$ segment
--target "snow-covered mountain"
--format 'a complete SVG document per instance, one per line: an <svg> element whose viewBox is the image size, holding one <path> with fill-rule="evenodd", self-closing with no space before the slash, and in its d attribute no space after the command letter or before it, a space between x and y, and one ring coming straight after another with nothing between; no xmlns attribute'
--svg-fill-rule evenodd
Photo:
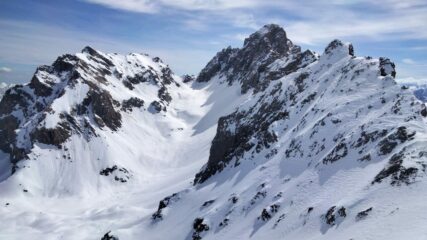
<svg viewBox="0 0 427 240"><path fill-rule="evenodd" d="M351 44L333 40L322 54L302 50L288 39L285 31L277 25L266 25L246 39L242 48L227 48L219 52L195 78L191 76L178 77L159 59L140 54L119 55L102 53L87 46L80 54L60 56L51 66L40 66L29 84L16 86L7 92L0 103L0 122L1 176L0 191L1 215L0 237L6 239L139 239L427 239L425 209L427 158L427 109L410 91L396 84L394 65L388 58L357 57Z"/></svg>
<svg viewBox="0 0 427 240"><path fill-rule="evenodd" d="M414 93L416 97L420 100L424 102L427 102L427 85L423 86L421 86L414 90Z"/></svg>
<svg viewBox="0 0 427 240"><path fill-rule="evenodd" d="M422 102L427 103L427 84L422 84L415 82L411 83L403 82L403 83L398 81L398 82L403 88L407 88L411 89L416 97L417 98L422 101Z"/></svg>

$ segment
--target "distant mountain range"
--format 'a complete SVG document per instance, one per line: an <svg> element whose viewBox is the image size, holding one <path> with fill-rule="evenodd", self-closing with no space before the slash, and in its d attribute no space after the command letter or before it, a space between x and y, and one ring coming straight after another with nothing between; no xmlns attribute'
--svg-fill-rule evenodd
<svg viewBox="0 0 427 240"><path fill-rule="evenodd" d="M422 85L424 86L420 86L416 89L414 91L415 96L420 100L424 102L427 102L427 85Z"/></svg>

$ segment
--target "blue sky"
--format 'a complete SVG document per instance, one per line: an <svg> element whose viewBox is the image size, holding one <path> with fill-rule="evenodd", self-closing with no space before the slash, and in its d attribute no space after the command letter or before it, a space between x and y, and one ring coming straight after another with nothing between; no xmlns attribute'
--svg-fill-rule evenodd
<svg viewBox="0 0 427 240"><path fill-rule="evenodd" d="M297 1L283 0L108 0L3 0L0 3L0 81L11 83L29 82L36 67L43 64L50 64L61 54L79 52L84 46L88 45L105 52L142 52L161 57L178 74L197 74L216 52L227 46L240 47L245 37L267 23L276 23L283 26L291 40L305 49L309 48L320 53L329 42L336 38L353 43L357 56L387 56L396 63L399 81L427 83L427 0L386 0L380 1L356 0L319 0L315 1L303 0Z"/></svg>

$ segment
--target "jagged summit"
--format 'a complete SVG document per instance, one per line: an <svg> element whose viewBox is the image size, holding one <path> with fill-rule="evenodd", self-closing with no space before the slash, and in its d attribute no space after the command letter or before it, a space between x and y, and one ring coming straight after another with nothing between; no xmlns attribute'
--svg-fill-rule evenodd
<svg viewBox="0 0 427 240"><path fill-rule="evenodd" d="M277 79L308 65L316 60L317 56L313 52L309 51L301 52L301 48L293 44L287 37L284 29L277 25L271 24L265 26L245 39L243 47L239 49L228 47L217 54L206 66L200 73L197 78L197 82L207 82L215 76L219 79L228 82L230 85L236 82L240 83L242 87L242 93L252 90L256 92L264 90L268 85L270 81Z"/></svg>
<svg viewBox="0 0 427 240"><path fill-rule="evenodd" d="M81 51L81 53L87 53L91 55L94 55L98 53L97 51L90 46L85 46Z"/></svg>
<svg viewBox="0 0 427 240"><path fill-rule="evenodd" d="M272 23L265 25L258 30L252 34L250 35L257 34L263 35L268 34L272 32L277 32L284 33L286 34L284 30L280 25Z"/></svg>
<svg viewBox="0 0 427 240"><path fill-rule="evenodd" d="M334 40L330 43L328 45L325 49L324 54L328 55L337 52L341 52L345 54L347 54L354 57L355 56L353 46L351 43L343 43L342 41L335 39L337 40Z"/></svg>
<svg viewBox="0 0 427 240"><path fill-rule="evenodd" d="M244 40L244 47L255 47L262 51L274 51L280 54L286 53L292 45L292 42L287 38L286 33L284 29L278 25L274 24L266 25L256 32L252 34Z"/></svg>

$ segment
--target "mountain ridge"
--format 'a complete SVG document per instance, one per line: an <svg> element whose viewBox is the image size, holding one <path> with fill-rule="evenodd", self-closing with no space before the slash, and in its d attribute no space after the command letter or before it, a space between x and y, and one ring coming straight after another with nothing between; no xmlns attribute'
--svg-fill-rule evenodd
<svg viewBox="0 0 427 240"><path fill-rule="evenodd" d="M60 56L52 65L39 67L30 84L10 88L0 102L2 169L10 169L0 175L1 200L9 204L2 209L5 224L1 231L12 237L11 225L20 215L27 216L19 230L26 236L72 239L89 239L116 236L120 239L133 239L143 236L149 239L261 239L286 237L300 239L386 238L393 239L408 237L414 239L427 233L421 228L423 203L416 200L426 189L425 178L427 162L425 147L427 140L426 107L415 98L410 90L397 86L395 64L386 58L357 57L352 44L333 40L320 55L293 44L280 26L271 23L248 37L241 48L227 48L219 52L206 66L195 79L190 76L178 77L159 59L140 54L119 55L102 53L86 46L80 54ZM68 227L57 231L44 227L54 226L57 218ZM78 199L82 206L69 208ZM34 223L31 219L39 219L41 224ZM28 198L33 201L28 208ZM375 231L380 226L385 231ZM173 231L174 236L164 234ZM57 214L48 210L53 207Z"/></svg>

